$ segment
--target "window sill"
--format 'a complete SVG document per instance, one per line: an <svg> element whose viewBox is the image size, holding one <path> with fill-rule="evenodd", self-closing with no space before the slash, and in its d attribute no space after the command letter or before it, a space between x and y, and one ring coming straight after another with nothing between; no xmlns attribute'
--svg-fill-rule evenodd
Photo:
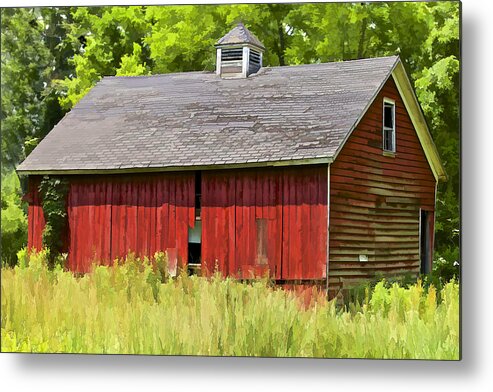
<svg viewBox="0 0 493 392"><path fill-rule="evenodd" d="M383 156L395 158L396 154L396 152L390 151L383 151L383 155L382 153Z"/></svg>

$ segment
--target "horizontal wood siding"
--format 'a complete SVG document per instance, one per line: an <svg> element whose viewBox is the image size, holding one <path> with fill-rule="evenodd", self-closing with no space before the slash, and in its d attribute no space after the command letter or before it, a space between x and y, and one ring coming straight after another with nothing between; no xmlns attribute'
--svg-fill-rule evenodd
<svg viewBox="0 0 493 392"><path fill-rule="evenodd" d="M38 188L40 184L41 178L37 176L30 176L28 182L28 191L25 199L29 202L28 213L28 249L41 250L42 248L42 233L45 226L45 220L41 202L41 197Z"/></svg>
<svg viewBox="0 0 493 392"><path fill-rule="evenodd" d="M203 262L209 271L215 267L224 274L242 278L248 278L269 273L272 278L285 280L316 279L324 279L326 272L327 215L327 166L322 166L253 170L204 171L202 175L202 254Z"/></svg>
<svg viewBox="0 0 493 392"><path fill-rule="evenodd" d="M364 279L372 278L380 274L387 275L406 273L418 274L420 265L419 250L419 208L434 212L435 194L435 180L408 114L399 95L393 79L389 79L380 93L346 143L330 169L330 217L329 284L332 290L357 283ZM394 157L383 155L382 114L384 97L395 99L396 109L396 152ZM368 256L368 262L359 262L359 255Z"/></svg>
<svg viewBox="0 0 493 392"><path fill-rule="evenodd" d="M108 264L115 259L124 257L131 252L138 256L152 256L158 251L167 251L172 259L170 263L185 267L188 257L188 228L194 225L194 176L192 172L141 176L109 177L97 176L77 177L71 178L68 199L68 215L70 240L69 253L69 269L79 272L88 272L93 262Z"/></svg>

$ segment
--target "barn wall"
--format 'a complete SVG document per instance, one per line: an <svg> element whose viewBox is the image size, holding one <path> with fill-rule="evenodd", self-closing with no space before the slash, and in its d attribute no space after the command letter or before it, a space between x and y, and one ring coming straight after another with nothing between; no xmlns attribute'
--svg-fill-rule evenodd
<svg viewBox="0 0 493 392"><path fill-rule="evenodd" d="M45 221L42 207L40 194L38 189L41 179L39 176L30 176L28 182L28 191L25 199L29 202L28 213L28 249L41 250L42 246L42 232L45 226Z"/></svg>
<svg viewBox="0 0 493 392"><path fill-rule="evenodd" d="M97 261L106 264L117 258L121 258L131 252L139 256L151 256L158 251L168 251L171 263L183 266L187 263L188 253L188 228L194 226L194 173L174 173L173 174L139 175L119 177L101 176L75 177L71 179L68 200L68 217L70 234L69 255L69 268L74 271L83 272L89 271L92 262Z"/></svg>
<svg viewBox="0 0 493 392"><path fill-rule="evenodd" d="M371 278L378 274L418 273L420 265L419 250L419 208L434 212L435 194L435 180L410 119L393 80L389 79L380 93L346 143L330 169L330 224L329 283L332 289L353 284L365 278ZM384 96L395 100L396 108L396 153L394 157L384 156L382 149L382 113ZM359 262L359 254L368 256L368 262Z"/></svg>
<svg viewBox="0 0 493 392"><path fill-rule="evenodd" d="M326 274L327 210L327 166L302 167L250 170L208 171L202 173L202 258L204 267L210 271L216 268L225 275L247 278L264 274L268 271L271 277L282 280L323 279Z"/></svg>

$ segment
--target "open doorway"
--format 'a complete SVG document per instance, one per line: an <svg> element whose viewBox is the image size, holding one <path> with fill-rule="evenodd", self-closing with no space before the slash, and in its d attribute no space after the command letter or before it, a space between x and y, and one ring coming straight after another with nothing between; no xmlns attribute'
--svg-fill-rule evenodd
<svg viewBox="0 0 493 392"><path fill-rule="evenodd" d="M195 224L193 228L189 228L188 237L188 269L190 274L200 274L201 264L201 235L202 231L201 212L201 172L197 171L195 174Z"/></svg>
<svg viewBox="0 0 493 392"><path fill-rule="evenodd" d="M433 233L431 231L431 213L432 212L420 209L420 218L419 223L420 227L419 231L420 249L420 274L428 274L431 272L432 256L432 237Z"/></svg>

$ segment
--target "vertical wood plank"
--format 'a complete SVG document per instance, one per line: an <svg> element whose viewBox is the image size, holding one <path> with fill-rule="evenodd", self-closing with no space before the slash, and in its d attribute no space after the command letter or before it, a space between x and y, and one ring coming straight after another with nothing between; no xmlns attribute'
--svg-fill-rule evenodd
<svg viewBox="0 0 493 392"><path fill-rule="evenodd" d="M122 194L120 182L115 182L112 186L112 194L111 201L112 199L111 212L112 219L111 222L111 256L112 262L119 257L119 229L120 225L119 225L121 213L120 206L121 202L120 199Z"/></svg>
<svg viewBox="0 0 493 392"><path fill-rule="evenodd" d="M163 197L162 204L162 224L161 231L162 229L161 238L161 250L165 252L170 245L169 236L169 209L170 187L170 180L169 176L165 176L162 180L162 193Z"/></svg>
<svg viewBox="0 0 493 392"><path fill-rule="evenodd" d="M282 169L282 234L282 239L281 278L284 279L289 275L288 267L289 263L289 235L290 231L289 228L290 223L289 194L289 179L288 174L286 169Z"/></svg>
<svg viewBox="0 0 493 392"><path fill-rule="evenodd" d="M311 226L316 223L310 221L310 212L313 208L313 204L311 203L310 184L316 181L315 175L317 171L313 170L309 173L300 172L300 177L301 187L300 191L301 203L300 207L301 219L301 231L300 242L301 255L300 260L301 264L300 279L306 276L312 276L314 269L313 265L317 263L314 257L316 252L311 252L318 247L311 235Z"/></svg>
<svg viewBox="0 0 493 392"><path fill-rule="evenodd" d="M141 198L139 186L139 181L132 177L126 184L123 197L125 203L122 207L122 211L125 211L125 217L121 221L121 226L120 230L123 230L122 237L123 249L121 249L122 257L126 256L130 252L138 254L140 249L138 241L138 237L140 229L139 212L140 203L142 199Z"/></svg>
<svg viewBox="0 0 493 392"><path fill-rule="evenodd" d="M111 216L112 184L111 180L104 183L104 235L103 233L104 239L104 259L106 265L110 265L112 260L111 259L111 224L112 218Z"/></svg>
<svg viewBox="0 0 493 392"><path fill-rule="evenodd" d="M236 256L236 238L235 234L236 228L235 214L236 216L235 207L235 195L236 187L235 174L231 173L231 175L226 177L227 185L227 228L228 258L227 266L225 268L228 274L234 272Z"/></svg>
<svg viewBox="0 0 493 392"><path fill-rule="evenodd" d="M176 239L176 175L170 175L169 188L169 205L168 228L169 228L168 235L168 248L177 248Z"/></svg>
<svg viewBox="0 0 493 392"><path fill-rule="evenodd" d="M68 203L69 203L68 213L70 236L70 241L68 259L68 266L71 271L75 270L77 263L77 253L78 249L77 242L77 221L76 217L77 207L77 195L78 187L77 183L71 183L69 189Z"/></svg>

